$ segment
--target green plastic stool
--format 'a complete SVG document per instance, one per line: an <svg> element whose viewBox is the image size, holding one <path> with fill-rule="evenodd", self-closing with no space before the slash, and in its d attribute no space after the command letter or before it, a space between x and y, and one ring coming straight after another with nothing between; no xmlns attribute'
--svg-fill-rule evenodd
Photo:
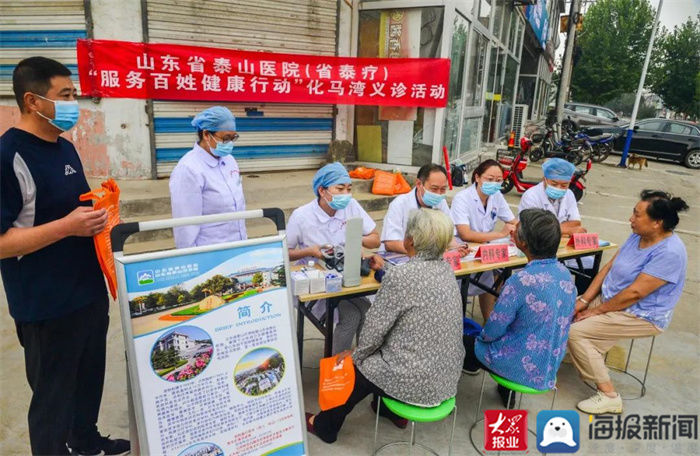
<svg viewBox="0 0 700 456"><path fill-rule="evenodd" d="M393 446L404 445L409 445L409 455L412 455L413 447L417 446L437 456L439 456L437 452L426 446L415 442L415 422L434 422L444 420L451 412L453 415L453 421L448 452L451 456L453 439L456 422L456 401L454 397L443 402L439 405L435 407L422 407L409 404L388 398L380 398L377 403L377 408L375 424L375 431L373 449L373 455L377 454L386 448ZM411 422L411 436L408 442L403 441L386 444L376 449L379 421L380 411L382 403L393 413Z"/></svg>
<svg viewBox="0 0 700 456"><path fill-rule="evenodd" d="M556 386L551 389L539 390L523 385L517 383L500 376L494 373L489 372L490 377L499 384L511 390L508 397L509 404L513 393L520 394L517 406L517 410L521 408L523 394L536 395L544 394L552 391L554 392L550 408L552 410L555 402L557 391ZM470 440L473 447L481 455L485 455L479 449L475 443L473 437L473 432L477 425L485 419L483 418L479 419L479 413L481 409L482 401L486 378L485 372L484 372L479 399L475 414L474 421L470 429ZM536 433L530 429L527 430L536 437Z"/></svg>

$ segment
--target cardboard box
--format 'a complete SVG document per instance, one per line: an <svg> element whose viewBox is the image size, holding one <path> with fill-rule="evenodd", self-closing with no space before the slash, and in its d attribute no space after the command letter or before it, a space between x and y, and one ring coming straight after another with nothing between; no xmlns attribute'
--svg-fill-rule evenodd
<svg viewBox="0 0 700 456"><path fill-rule="evenodd" d="M306 274L302 271L296 271L291 273L293 295L297 296L311 293L310 292L310 281Z"/></svg>
<svg viewBox="0 0 700 456"><path fill-rule="evenodd" d="M309 281L309 293L313 294L325 292L326 288L325 273L322 271L314 269L306 271L306 275Z"/></svg>

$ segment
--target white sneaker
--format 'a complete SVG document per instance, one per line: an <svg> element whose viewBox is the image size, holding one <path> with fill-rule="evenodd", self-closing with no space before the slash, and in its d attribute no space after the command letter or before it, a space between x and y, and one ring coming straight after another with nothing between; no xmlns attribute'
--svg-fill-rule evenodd
<svg viewBox="0 0 700 456"><path fill-rule="evenodd" d="M577 405L578 409L585 413L594 415L610 413L619 414L623 411L621 396L619 394L614 398L609 397L604 392L599 391L594 395L586 400L580 401Z"/></svg>

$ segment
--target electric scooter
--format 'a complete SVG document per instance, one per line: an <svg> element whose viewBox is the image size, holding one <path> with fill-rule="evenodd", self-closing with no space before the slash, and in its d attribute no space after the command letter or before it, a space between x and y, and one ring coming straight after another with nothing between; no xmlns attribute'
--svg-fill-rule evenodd
<svg viewBox="0 0 700 456"><path fill-rule="evenodd" d="M531 145L530 139L523 137L520 141L520 149L516 151L515 156L500 155L497 151L497 159L504 168L503 178L502 193L508 193L514 186L518 192L522 193L539 183L539 181L534 182L525 180L522 173L527 166L527 154ZM585 170L577 168L572 177L569 188L574 194L576 201L581 200L584 194L585 186L585 176L592 167L592 160L588 158Z"/></svg>
<svg viewBox="0 0 700 456"><path fill-rule="evenodd" d="M554 140L554 128L547 128L544 133L536 133L532 135L531 147L529 150L529 157L534 163L543 158L550 158L555 157L562 158L576 165L580 164L584 159L591 155L592 147L584 138L575 137L567 130L559 142Z"/></svg>
<svg viewBox="0 0 700 456"><path fill-rule="evenodd" d="M594 128L584 128L575 134L575 138L586 140L591 147L590 152L590 158L597 163L604 161L608 157L612 150L614 142L618 135L611 133L606 133Z"/></svg>

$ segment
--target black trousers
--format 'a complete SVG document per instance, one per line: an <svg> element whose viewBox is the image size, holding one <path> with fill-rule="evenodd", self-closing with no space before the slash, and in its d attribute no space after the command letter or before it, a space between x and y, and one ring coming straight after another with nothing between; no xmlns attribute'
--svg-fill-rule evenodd
<svg viewBox="0 0 700 456"><path fill-rule="evenodd" d="M587 278L574 274L574 280L578 295L581 295L586 292L586 291L594 279L590 278L592 279ZM592 277L595 277L594 270L592 269L584 269L584 273Z"/></svg>
<svg viewBox="0 0 700 456"><path fill-rule="evenodd" d="M33 394L29 408L28 419L31 448L34 455L58 455L67 454L66 443L73 448L89 447L96 443L98 415L102 398L105 370L107 325L109 324L107 295L102 299L68 315L55 319L38 322L25 323L17 322L16 328L20 344L24 347L26 375Z"/></svg>
<svg viewBox="0 0 700 456"><path fill-rule="evenodd" d="M320 412L315 418L313 427L316 435L327 443L332 443L336 441L338 433L342 426L347 415L352 411L355 406L370 394L374 394L375 400L378 396L392 398L368 379L355 367L355 381L352 393L347 401L344 405ZM385 406L380 406L380 415L392 419L399 419L402 418L393 413Z"/></svg>
<svg viewBox="0 0 700 456"><path fill-rule="evenodd" d="M463 364L464 369L473 372L479 369L483 369L490 372L490 369L481 363L481 361L476 357L475 350L475 341L476 337L474 336L465 335L463 338L463 343L465 350L465 358Z"/></svg>

